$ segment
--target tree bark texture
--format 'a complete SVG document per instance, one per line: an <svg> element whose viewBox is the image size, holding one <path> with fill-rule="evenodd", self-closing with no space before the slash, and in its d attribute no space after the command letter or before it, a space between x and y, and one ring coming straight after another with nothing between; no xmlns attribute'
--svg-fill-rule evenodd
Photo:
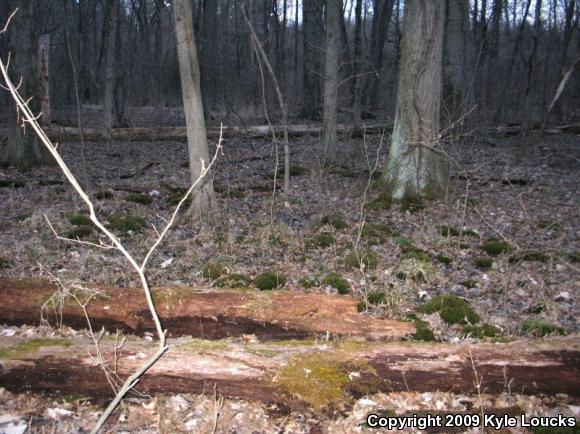
<svg viewBox="0 0 580 434"><path fill-rule="evenodd" d="M323 128L323 142L325 158L335 163L341 162L340 150L337 142L336 125L339 78L340 31L341 13L341 0L327 0L326 17L326 53L324 83Z"/></svg>
<svg viewBox="0 0 580 434"><path fill-rule="evenodd" d="M116 61L116 44L118 13L118 0L111 0L108 2L109 14L107 25L107 38L105 59L105 75L103 101L103 119L102 132L103 138L107 141L112 140L113 117L115 81Z"/></svg>
<svg viewBox="0 0 580 434"><path fill-rule="evenodd" d="M322 73L321 62L322 53L324 53L323 20L323 9L322 0L303 0L302 4L303 10L303 48L304 52L303 71L303 94L302 115L304 118L313 120L318 119L321 106L321 77Z"/></svg>

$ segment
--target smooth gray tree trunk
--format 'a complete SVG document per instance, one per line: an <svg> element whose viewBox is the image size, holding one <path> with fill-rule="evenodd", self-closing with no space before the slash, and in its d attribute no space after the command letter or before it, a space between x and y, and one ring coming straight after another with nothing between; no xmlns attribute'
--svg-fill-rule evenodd
<svg viewBox="0 0 580 434"><path fill-rule="evenodd" d="M442 79L442 52L445 9L445 0L408 0L405 5L405 15L401 51L401 63L399 75L395 120L387 167L384 177L385 187L392 198L397 200L407 197L435 197L443 191L445 179L442 161L433 148L438 145Z"/></svg>
<svg viewBox="0 0 580 434"><path fill-rule="evenodd" d="M200 87L200 70L193 28L192 6L190 0L174 0L173 5L175 31L180 73L182 94L186 121L190 167L192 184L198 179L202 171L203 164L209 165L209 155L203 105ZM215 201L212 177L207 177L193 193L190 211L195 215L205 215L215 207Z"/></svg>
<svg viewBox="0 0 580 434"><path fill-rule="evenodd" d="M112 137L114 99L115 79L115 57L116 49L115 44L117 32L118 4L118 0L110 0L109 6L110 10L109 19L107 25L107 37L105 73L105 77L103 101L103 113L102 136L106 141L110 141Z"/></svg>
<svg viewBox="0 0 580 434"><path fill-rule="evenodd" d="M340 27L341 13L341 0L327 0L326 21L326 55L324 81L323 126L323 141L325 160L336 162L340 162L340 150L337 143L336 128L337 105L339 78Z"/></svg>

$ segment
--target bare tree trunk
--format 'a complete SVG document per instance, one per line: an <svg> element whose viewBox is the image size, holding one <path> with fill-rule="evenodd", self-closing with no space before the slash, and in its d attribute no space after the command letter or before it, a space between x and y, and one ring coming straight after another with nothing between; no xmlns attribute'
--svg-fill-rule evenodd
<svg viewBox="0 0 580 434"><path fill-rule="evenodd" d="M303 48L304 52L303 69L303 93L302 116L307 119L319 119L319 115L321 94L321 64L320 60L323 50L322 23L323 17L322 0L303 0Z"/></svg>
<svg viewBox="0 0 580 434"><path fill-rule="evenodd" d="M46 126L51 124L50 92L49 81L49 63L50 41L50 34L43 34L38 41L38 65L39 69L38 74L38 90L40 102L40 110L42 114L40 121L41 126Z"/></svg>
<svg viewBox="0 0 580 434"><path fill-rule="evenodd" d="M439 123L442 77L442 54L445 0L408 0L405 4L405 21L403 31L402 48L395 120L387 168L384 177L387 190L393 199L400 199L407 197L436 196L442 192L445 180L444 171L440 157L433 149L439 141Z"/></svg>
<svg viewBox="0 0 580 434"><path fill-rule="evenodd" d="M19 11L11 22L9 29L11 58L10 71L16 82L21 80L20 91L25 99L30 98L29 106L34 113L38 112L38 93L37 61L37 44L34 26L33 5L31 1L22 2L13 0L7 3L9 14L18 7ZM27 169L33 166L45 164L54 164L54 161L44 146L38 142L36 135L31 132L24 133L19 122L20 118L14 109L9 116L9 133L4 155L4 162L22 169Z"/></svg>
<svg viewBox="0 0 580 434"><path fill-rule="evenodd" d="M354 47L354 57L353 80L353 131L357 134L359 132L362 121L361 92L361 81L362 77L360 76L362 69L362 0L356 0L355 9L355 24Z"/></svg>
<svg viewBox="0 0 580 434"><path fill-rule="evenodd" d="M340 161L339 150L336 133L336 121L339 78L339 60L340 40L341 0L327 0L326 21L326 56L324 81L323 134L324 158L336 163Z"/></svg>
<svg viewBox="0 0 580 434"><path fill-rule="evenodd" d="M175 31L180 70L181 87L186 121L191 175L192 182L198 179L204 166L210 164L203 106L200 87L200 72L193 28L193 21L191 4L189 0L174 0L173 6ZM206 214L214 208L215 202L212 177L207 177L205 182L193 193L191 211L198 215Z"/></svg>
<svg viewBox="0 0 580 434"><path fill-rule="evenodd" d="M105 80L103 100L103 117L102 134L104 139L110 142L113 123L113 119L115 79L115 73L116 65L115 58L116 48L115 43L117 34L118 0L110 0L109 5L110 11L109 20L107 24L107 40L106 53Z"/></svg>

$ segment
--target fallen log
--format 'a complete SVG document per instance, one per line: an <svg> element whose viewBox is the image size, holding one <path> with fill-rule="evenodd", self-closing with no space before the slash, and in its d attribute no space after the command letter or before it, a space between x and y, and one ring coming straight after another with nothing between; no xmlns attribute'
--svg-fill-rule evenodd
<svg viewBox="0 0 580 434"><path fill-rule="evenodd" d="M566 394L576 403L580 397L580 340L578 335L532 341L526 340L509 343L453 344L337 341L333 342L298 341L274 342L246 342L232 340L210 341L183 338L170 340L170 349L139 381L138 388L141 393L201 393L216 390L219 395L262 401L282 403L293 408L336 409L358 397L377 392L415 391L419 392L442 391L476 395L478 382L483 393ZM74 393L92 397L111 396L111 391L101 369L87 351L93 352L92 341L87 338L59 339L15 339L2 336L0 340L0 386L14 392L31 391ZM126 377L156 350L156 343L130 338L121 349L115 349L117 343L109 338L102 338L101 351L105 359L121 378Z"/></svg>
<svg viewBox="0 0 580 434"><path fill-rule="evenodd" d="M216 339L252 334L262 340L304 338L320 335L357 337L374 340L383 339L396 339L412 335L415 331L414 323L372 318L358 313L357 308L358 300L352 297L282 291L230 290L179 287L153 288L153 296L163 326L171 336L189 336L207 339ZM52 283L43 280L33 279L13 280L0 280L0 323L16 325L41 323L41 309L44 305L44 318L75 328L87 328L84 311L71 295L63 299L62 295ZM141 288L112 288L94 284L85 289L74 287L68 291L82 302L91 298L86 308L93 326L111 331L119 330L138 335L155 331Z"/></svg>

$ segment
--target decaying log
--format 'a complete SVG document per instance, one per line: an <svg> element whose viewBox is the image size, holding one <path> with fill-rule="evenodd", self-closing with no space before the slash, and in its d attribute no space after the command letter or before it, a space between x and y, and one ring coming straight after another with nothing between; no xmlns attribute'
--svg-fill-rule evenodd
<svg viewBox="0 0 580 434"><path fill-rule="evenodd" d="M146 393L198 393L216 390L219 395L269 402L279 402L294 408L328 409L350 402L352 398L376 392L407 391L427 392L436 390L470 394L476 392L476 374L484 393L568 394L573 402L578 402L580 395L580 340L578 335L533 341L520 341L504 344L485 343L475 344L444 344L401 342L364 342L346 341L324 342L302 341L270 342L244 342L240 340L207 341L184 338L170 340L170 350L139 380L138 389ZM26 390L81 394L92 398L111 395L110 388L99 367L88 353L93 345L88 338L19 340L2 336L0 340L0 386L15 392ZM105 358L121 377L125 377L156 349L155 343L132 338L119 350L115 351L115 341L103 337L100 347Z"/></svg>
<svg viewBox="0 0 580 434"><path fill-rule="evenodd" d="M415 333L414 323L371 318L357 312L357 299L346 296L331 296L320 294L306 294L302 292L204 289L183 287L153 288L154 300L164 328L168 330L170 336L189 336L207 339L217 339L245 334L255 334L260 340L303 338L320 335L360 337L373 340L401 338ZM15 325L40 323L42 304L51 307L45 313L45 317L54 322L59 321L74 328L87 328L86 319L79 305L70 296L61 306L57 296L52 297L57 288L46 281L34 279L19 280L0 280L0 323ZM93 284L90 289L99 291L86 308L94 327L103 327L113 332L118 329L124 332L140 335L155 330L146 305L142 290L137 288L113 288ZM74 294L82 300L87 300L88 292L73 288Z"/></svg>

